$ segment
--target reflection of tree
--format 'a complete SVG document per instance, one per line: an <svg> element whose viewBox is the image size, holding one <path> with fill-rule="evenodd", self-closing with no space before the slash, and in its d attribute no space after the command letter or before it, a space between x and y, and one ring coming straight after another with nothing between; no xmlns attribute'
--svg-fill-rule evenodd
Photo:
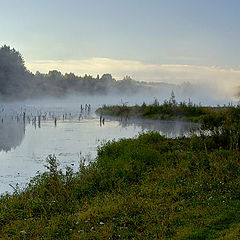
<svg viewBox="0 0 240 240"><path fill-rule="evenodd" d="M14 120L8 119L4 119L3 122L0 122L0 151L9 151L14 148L15 148L20 145L23 139L25 134L24 123L22 122L18 122Z"/></svg>
<svg viewBox="0 0 240 240"><path fill-rule="evenodd" d="M166 120L160 120L142 119L144 120L138 119L128 119L124 118L122 119L117 119L122 127L126 127L131 126L140 127L143 131L147 130L148 131L157 131L164 135L168 137L175 137L179 136L188 135L191 129L196 128L200 125L197 124L192 122L185 121L171 120L172 121Z"/></svg>

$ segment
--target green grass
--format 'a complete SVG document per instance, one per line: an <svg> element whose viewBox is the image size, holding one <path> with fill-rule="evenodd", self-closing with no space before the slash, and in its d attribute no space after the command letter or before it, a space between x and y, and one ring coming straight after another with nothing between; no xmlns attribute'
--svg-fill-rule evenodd
<svg viewBox="0 0 240 240"><path fill-rule="evenodd" d="M207 117L201 129L211 131L211 136L201 135L188 138L168 139L154 132L139 135L136 139L125 139L109 142L99 147L96 161L86 166L81 164L78 172L74 174L71 168L67 168L66 174L58 169L57 159L51 155L48 159L46 172L33 178L28 187L11 195L5 195L0 198L0 239L240 239L240 153L239 149L240 137L239 108L231 109L219 119L219 115L213 114L214 119Z"/></svg>
<svg viewBox="0 0 240 240"><path fill-rule="evenodd" d="M198 105L194 104L190 102L188 104L184 102L177 103L175 100L171 100L167 101L165 100L163 104L159 104L159 103L156 99L153 104L146 105L144 102L142 105L129 106L125 105L104 105L96 110L96 114L103 115L121 117L135 117L155 119L162 120L168 120L177 119L188 120L196 122L201 122L202 118L203 118L207 115L225 115L225 112L234 107L205 107Z"/></svg>
<svg viewBox="0 0 240 240"><path fill-rule="evenodd" d="M175 100L164 101L164 103L160 105L156 99L153 104L147 105L144 102L141 106L139 105L131 106L121 105L117 105L109 106L105 105L95 111L99 114L112 116L131 117L129 116L157 119L185 119L197 121L199 118L207 113L209 108L195 105L190 102L187 105L184 101L178 104Z"/></svg>

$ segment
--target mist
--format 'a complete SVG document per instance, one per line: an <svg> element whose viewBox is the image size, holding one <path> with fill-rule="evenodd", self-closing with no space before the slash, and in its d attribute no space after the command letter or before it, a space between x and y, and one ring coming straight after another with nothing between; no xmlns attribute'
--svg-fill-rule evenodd
<svg viewBox="0 0 240 240"><path fill-rule="evenodd" d="M192 83L189 81L185 81L180 84L161 82L137 81L128 76L123 77L121 80L116 80L110 73L106 73L101 76L94 77L90 75L78 76L73 73L62 73L56 70L52 70L47 73L41 73L38 71L34 74L27 70L24 60L21 54L13 48L12 50L9 46L4 45L0 50L0 102L13 102L20 101L24 104L38 104L39 100L43 104L50 104L63 106L67 104L70 106L82 104L86 103L91 104L96 107L106 104L127 104L131 105L135 104L150 103L157 99L160 103L168 99L173 91L178 102L186 102L190 101L196 104L207 105L221 105L239 101L239 89L213 84L205 81Z"/></svg>

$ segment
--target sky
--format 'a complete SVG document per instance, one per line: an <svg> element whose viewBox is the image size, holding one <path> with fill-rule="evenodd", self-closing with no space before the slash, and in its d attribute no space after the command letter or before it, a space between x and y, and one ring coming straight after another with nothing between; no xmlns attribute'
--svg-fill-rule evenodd
<svg viewBox="0 0 240 240"><path fill-rule="evenodd" d="M54 69L64 72L73 72L79 75L90 74L92 75L110 73L119 80L127 74L138 81L165 81L173 83L181 83L185 81L196 83L205 83L233 89L240 85L240 13L240 0L234 0L129 0L40 0L2 0L0 10L0 45L9 45L15 48L23 55L28 69L33 72L47 72Z"/></svg>

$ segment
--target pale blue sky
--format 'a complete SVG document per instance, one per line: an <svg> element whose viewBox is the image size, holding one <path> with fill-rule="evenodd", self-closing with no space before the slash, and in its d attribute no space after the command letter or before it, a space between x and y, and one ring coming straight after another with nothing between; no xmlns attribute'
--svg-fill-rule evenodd
<svg viewBox="0 0 240 240"><path fill-rule="evenodd" d="M236 67L240 62L240 0L234 0L120 0L34 0L2 0L0 10L0 43L10 45L20 51L27 61L38 60L58 60L87 59L95 57L103 58L135 60L151 64L191 64L227 67L231 66Z"/></svg>
<svg viewBox="0 0 240 240"><path fill-rule="evenodd" d="M117 79L122 79L123 76L128 75L137 80L144 81L162 81L172 83L182 83L187 81L196 84L204 85L223 96L233 96L240 83L240 0L92 0L2 0L0 7L0 45L7 44L21 52L25 59L27 68L34 72L38 70L43 73L55 69L63 73L72 72L79 75L88 74L95 76L99 74L110 73Z"/></svg>

